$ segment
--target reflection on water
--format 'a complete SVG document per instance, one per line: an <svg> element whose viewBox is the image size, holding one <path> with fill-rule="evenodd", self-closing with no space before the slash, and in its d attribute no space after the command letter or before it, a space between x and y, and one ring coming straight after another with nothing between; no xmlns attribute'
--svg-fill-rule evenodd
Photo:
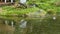
<svg viewBox="0 0 60 34"><path fill-rule="evenodd" d="M53 17L53 20L57 19L55 18L57 17Z"/></svg>
<svg viewBox="0 0 60 34"><path fill-rule="evenodd" d="M14 26L14 22L12 20L11 22L11 26L13 27Z"/></svg>
<svg viewBox="0 0 60 34"><path fill-rule="evenodd" d="M42 20L40 18L35 18L33 19L33 18L26 18L26 19L23 19L23 18L19 20L16 20L14 19L14 20L12 20L10 19L10 20L9 19L8 20L7 19L0 19L0 21L1 23L0 23L0 32L1 34L57 34L57 33L60 33L60 27L59 26L60 26L60 16L56 16L57 17L49 16L44 18L44 19L42 19ZM52 17L54 18L52 19ZM19 19L19 18L18 18ZM54 20L53 19L54 19ZM40 20L41 20L41 21ZM55 21L54 21L55 20Z"/></svg>
<svg viewBox="0 0 60 34"><path fill-rule="evenodd" d="M26 28L27 24L27 20L26 22L23 18L20 22L20 28Z"/></svg>
<svg viewBox="0 0 60 34"><path fill-rule="evenodd" d="M5 19L5 24L8 25L8 21L6 20Z"/></svg>

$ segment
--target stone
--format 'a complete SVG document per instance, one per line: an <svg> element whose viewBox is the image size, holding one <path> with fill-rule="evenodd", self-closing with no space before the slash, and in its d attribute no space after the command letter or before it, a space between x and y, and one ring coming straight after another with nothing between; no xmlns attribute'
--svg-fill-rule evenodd
<svg viewBox="0 0 60 34"><path fill-rule="evenodd" d="M25 4L26 2L26 0L20 0L20 3Z"/></svg>

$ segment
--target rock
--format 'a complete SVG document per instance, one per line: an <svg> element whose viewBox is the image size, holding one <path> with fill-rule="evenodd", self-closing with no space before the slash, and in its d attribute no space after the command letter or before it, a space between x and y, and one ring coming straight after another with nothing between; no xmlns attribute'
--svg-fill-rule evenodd
<svg viewBox="0 0 60 34"><path fill-rule="evenodd" d="M30 7L38 7L37 4L30 4Z"/></svg>
<svg viewBox="0 0 60 34"><path fill-rule="evenodd" d="M27 0L20 0L20 3L25 4Z"/></svg>
<svg viewBox="0 0 60 34"><path fill-rule="evenodd" d="M21 7L20 6L20 4L18 3L16 3L12 6L15 8Z"/></svg>

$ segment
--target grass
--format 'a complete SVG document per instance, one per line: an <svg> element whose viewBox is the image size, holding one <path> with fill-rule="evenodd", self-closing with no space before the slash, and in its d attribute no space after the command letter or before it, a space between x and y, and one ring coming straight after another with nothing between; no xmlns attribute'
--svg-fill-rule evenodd
<svg viewBox="0 0 60 34"><path fill-rule="evenodd" d="M60 12L60 5L59 7L55 5L56 0L40 0L36 1L36 0L35 1L34 3L33 0L29 0L28 2L27 0L27 4L35 3L39 6L37 7L33 8L35 7L23 9L21 8L17 9L19 8L15 8L11 6L4 6L1 8L5 11L1 12L0 16L1 15L20 15L25 14L30 12L34 12L40 9L42 9L46 11L46 13L48 9L52 9L56 12Z"/></svg>
<svg viewBox="0 0 60 34"><path fill-rule="evenodd" d="M17 15L26 14L30 12L34 12L40 9L36 7L34 8L28 8L24 9L18 8L20 9L16 8L15 8L11 6L6 6L1 8L5 11L1 12L0 16L1 15Z"/></svg>

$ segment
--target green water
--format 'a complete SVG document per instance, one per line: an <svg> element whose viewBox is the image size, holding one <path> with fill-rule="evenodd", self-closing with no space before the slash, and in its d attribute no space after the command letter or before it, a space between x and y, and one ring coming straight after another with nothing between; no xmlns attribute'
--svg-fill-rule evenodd
<svg viewBox="0 0 60 34"><path fill-rule="evenodd" d="M52 16L45 17L45 18L41 20L41 18L20 18L20 17L9 17L7 18L8 20L14 20L16 22L15 26L13 28L11 26L3 24L3 26L2 25L0 26L2 28L2 27L5 27L6 29L8 28L8 31L7 30L4 30L4 28L3 28L3 31L0 31L1 34L60 34L60 16L57 15L56 17L56 20L54 20L52 19ZM19 27L19 23L18 23L21 19L25 19L28 23L27 23L27 27L26 28L24 28L23 29ZM6 19L6 17L3 18ZM10 31L9 28L11 29ZM12 31L13 29L14 31ZM8 27L10 27L8 28ZM22 32L21 32L22 31Z"/></svg>

